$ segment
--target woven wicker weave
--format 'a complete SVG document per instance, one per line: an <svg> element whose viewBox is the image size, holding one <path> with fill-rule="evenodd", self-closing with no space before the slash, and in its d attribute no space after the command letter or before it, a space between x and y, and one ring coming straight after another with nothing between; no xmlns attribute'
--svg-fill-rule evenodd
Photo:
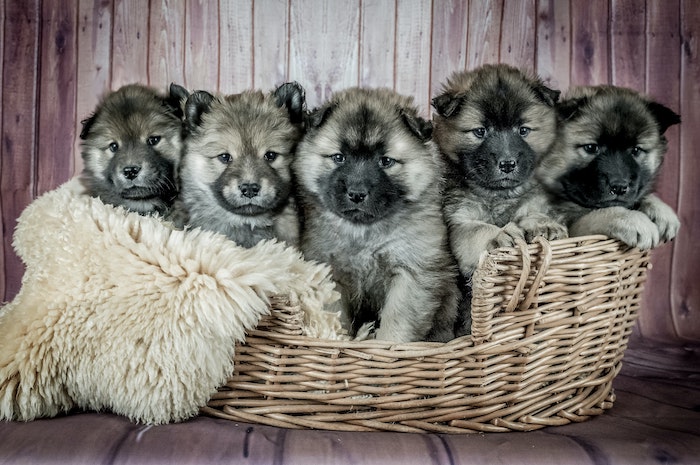
<svg viewBox="0 0 700 465"><path fill-rule="evenodd" d="M445 343L418 343L396 344L379 341L332 341L301 337L301 314L295 305L276 303L270 316L236 349L234 374L203 409L203 413L232 420L285 427L362 431L442 432L451 433L525 431L586 420L613 406L612 379L617 375L637 313L648 264L648 254L624 247L621 243L598 235L550 242L543 241L510 249L498 249L483 259L473 279L473 334Z"/></svg>

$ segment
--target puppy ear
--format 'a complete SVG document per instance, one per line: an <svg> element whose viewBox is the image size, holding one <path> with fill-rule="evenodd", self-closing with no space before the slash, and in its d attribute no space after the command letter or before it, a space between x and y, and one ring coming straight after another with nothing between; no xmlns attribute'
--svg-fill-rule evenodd
<svg viewBox="0 0 700 465"><path fill-rule="evenodd" d="M283 84L276 89L273 94L279 107L283 106L287 108L292 123L297 124L302 123L304 118L305 104L305 92L302 86L295 82L291 82Z"/></svg>
<svg viewBox="0 0 700 465"><path fill-rule="evenodd" d="M171 83L169 89L169 95L165 100L165 104L172 109L174 113L178 118L182 118L184 115L184 110L183 106L185 102L189 95L189 93L185 88L174 83Z"/></svg>
<svg viewBox="0 0 700 465"><path fill-rule="evenodd" d="M561 93L559 90L554 90L542 84L534 88L535 93L540 100L547 105L553 107L557 102Z"/></svg>
<svg viewBox="0 0 700 465"><path fill-rule="evenodd" d="M652 113L659 126L660 132L662 135L670 126L681 123L681 117L673 111L664 105L654 102L649 102L647 105L648 110Z"/></svg>
<svg viewBox="0 0 700 465"><path fill-rule="evenodd" d="M87 139L90 130L97 118L97 113L94 113L87 118L81 121L82 127L79 137L84 140Z"/></svg>
<svg viewBox="0 0 700 465"><path fill-rule="evenodd" d="M317 128L321 126L327 119L331 115L334 107L330 105L326 105L326 106L319 108L314 109L313 111L309 113L306 119L307 125L310 127Z"/></svg>
<svg viewBox="0 0 700 465"><path fill-rule="evenodd" d="M430 140L432 136L433 127L431 122L424 119L419 116L410 114L401 109L399 112L404 123L414 135L415 135L423 142Z"/></svg>
<svg viewBox="0 0 700 465"><path fill-rule="evenodd" d="M451 94L446 93L436 97L432 99L432 106L437 110L438 114L444 117L449 117L457 113L461 106L462 100L461 98Z"/></svg>
<svg viewBox="0 0 700 465"><path fill-rule="evenodd" d="M201 124L201 118L204 113L208 111L214 99L213 95L205 91L200 90L192 93L187 99L185 106L185 125L188 131L192 131Z"/></svg>
<svg viewBox="0 0 700 465"><path fill-rule="evenodd" d="M561 121L565 121L571 119L577 114L579 109L588 102L588 97L582 97L580 98L574 98L563 101L556 104L556 108L558 116Z"/></svg>

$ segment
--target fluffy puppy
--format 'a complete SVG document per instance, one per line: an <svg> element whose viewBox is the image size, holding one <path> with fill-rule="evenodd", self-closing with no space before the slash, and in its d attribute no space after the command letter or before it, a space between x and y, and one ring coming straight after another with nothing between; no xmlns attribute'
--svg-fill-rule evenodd
<svg viewBox="0 0 700 465"><path fill-rule="evenodd" d="M455 73L447 81L441 94L433 99L435 132L434 139L451 166L444 201L445 216L449 227L450 243L463 275L469 279L476 268L482 252L503 246L513 245L515 238L523 238L529 241L540 234L551 240L567 236L564 226L550 217L546 200L540 197L541 188L534 177L534 171L541 158L552 146L556 132L556 114L554 105L560 93L544 85L541 80L509 65L487 65L472 71ZM469 332L469 315L461 317L457 335Z"/></svg>
<svg viewBox="0 0 700 465"><path fill-rule="evenodd" d="M572 236L603 234L620 240L631 246L647 249L674 238L681 223L671 208L652 193L655 180L667 149L667 141L664 134L668 127L680 123L680 117L670 109L633 90L614 86L593 86L573 89L557 106L560 117L559 134L553 148L537 170L537 176L546 187L562 220L568 224Z"/></svg>
<svg viewBox="0 0 700 465"><path fill-rule="evenodd" d="M294 149L303 132L304 89L296 83L285 83L269 94L251 90L238 94L218 97L204 91L195 91L186 101L186 146L181 171L182 186L179 202L185 210L188 226L221 232L242 247L251 247L262 240L276 238L292 245L297 245L299 231L298 216L292 194L291 164Z"/></svg>
<svg viewBox="0 0 700 465"><path fill-rule="evenodd" d="M301 247L306 258L330 264L341 295L341 313L344 323L353 337L365 323L375 323L377 339L405 342L422 340L445 341L452 339L459 297L455 262L449 251L446 228L440 208L443 167L437 150L431 139L431 124L419 117L412 99L386 89L350 89L336 93L325 105L309 114L306 134L299 145L293 165L303 203L304 219Z"/></svg>
<svg viewBox="0 0 700 465"><path fill-rule="evenodd" d="M168 212L177 194L178 186L177 174L181 158L182 144L182 124L183 112L181 103L187 98L187 90L175 84L171 84L168 94L163 94L153 88L138 84L131 84L109 93L101 100L93 114L82 122L81 151L85 166L80 179L88 194L99 198L104 202L143 214L157 213L162 215Z"/></svg>

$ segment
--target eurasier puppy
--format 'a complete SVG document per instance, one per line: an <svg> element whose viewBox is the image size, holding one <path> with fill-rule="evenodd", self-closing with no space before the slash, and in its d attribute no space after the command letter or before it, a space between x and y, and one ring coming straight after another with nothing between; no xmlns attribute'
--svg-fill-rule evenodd
<svg viewBox="0 0 700 465"><path fill-rule="evenodd" d="M302 135L305 99L302 87L295 83L285 83L269 95L259 91L247 91L239 94L217 97L203 91L194 92L186 101L186 146L181 171L182 183L180 201L185 210L189 226L216 231L225 235L243 247L251 247L262 240L275 238L293 245L297 244L299 231L298 216L292 194L291 163L295 146Z"/></svg>
<svg viewBox="0 0 700 465"><path fill-rule="evenodd" d="M620 240L631 246L647 249L674 238L680 226L679 220L673 210L652 193L654 181L658 173L667 149L667 142L664 134L668 127L680 123L680 117L670 109L643 96L633 90L610 86L575 88L558 106L560 117L559 134L553 148L538 169L537 176L546 185L558 214L569 227L571 236L603 234Z"/></svg>
<svg viewBox="0 0 700 465"><path fill-rule="evenodd" d="M103 202L143 214L157 213L162 215L168 212L177 194L177 174L181 158L182 140L182 121L183 113L181 104L187 96L186 89L171 83L169 95L165 95L152 88L133 83L107 94L100 102L93 114L82 122L83 126L80 134L84 169L81 180L88 194L100 198Z"/></svg>
<svg viewBox="0 0 700 465"><path fill-rule="evenodd" d="M343 321L353 337L365 323L374 323L377 339L405 342L422 340L445 341L452 339L459 297L457 282L458 272L448 246L447 232L440 209L443 169L437 149L431 139L431 125L418 116L413 100L386 89L365 89L353 88L335 94L330 101L309 115L307 133L299 145L293 167L299 184L305 221L301 246L306 258L330 264L341 295Z"/></svg>
<svg viewBox="0 0 700 465"><path fill-rule="evenodd" d="M550 218L546 202L540 197L541 187L534 177L534 170L540 160L553 144L556 131L556 112L554 106L560 92L548 88L540 80L512 67L502 64L484 66L473 71L454 73L444 86L442 94L433 99L435 132L435 140L451 166L444 202L445 217L449 227L450 243L462 273L468 280L477 266L482 252L503 246L512 246L516 237L530 241L539 234L551 240L567 236L565 226ZM468 313L461 312L457 330L457 336L470 332L470 318ZM469 301L470 297L468 291L464 300Z"/></svg>

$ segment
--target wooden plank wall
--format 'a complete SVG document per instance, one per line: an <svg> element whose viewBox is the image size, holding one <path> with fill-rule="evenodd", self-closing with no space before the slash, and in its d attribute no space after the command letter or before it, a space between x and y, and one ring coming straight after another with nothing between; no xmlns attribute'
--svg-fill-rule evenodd
<svg viewBox="0 0 700 465"><path fill-rule="evenodd" d="M80 120L90 114L102 92L136 80L164 88L173 80L191 89L205 89L230 93L251 87L270 89L283 81L297 80L305 86L310 107L318 105L336 90L351 86L387 86L415 97L425 116L430 114L429 101L450 73L490 62L504 62L535 70L554 87L564 90L571 85L605 83L629 86L648 93L682 114L683 124L668 131L670 149L657 187L661 196L679 211L684 226L675 242L657 249L637 332L652 339L675 341L700 341L700 248L694 245L700 223L698 208L700 197L700 162L694 152L700 144L700 10L695 0L349 0L337 3L323 0L205 0L95 1L4 0L0 13L0 53L2 92L0 191L3 247L0 254L0 296L9 301L18 291L23 268L11 247L12 233L19 213L36 196L59 185L82 169L77 137Z"/></svg>

